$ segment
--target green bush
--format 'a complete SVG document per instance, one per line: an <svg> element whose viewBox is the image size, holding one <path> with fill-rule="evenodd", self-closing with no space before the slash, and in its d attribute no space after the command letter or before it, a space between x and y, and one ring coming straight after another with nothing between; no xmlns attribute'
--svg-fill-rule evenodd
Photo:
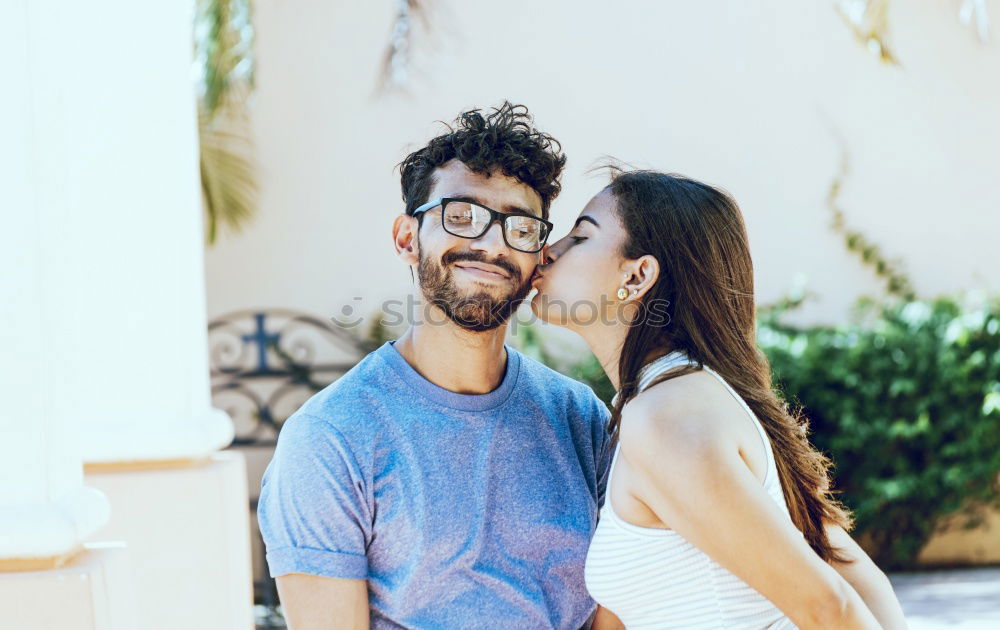
<svg viewBox="0 0 1000 630"><path fill-rule="evenodd" d="M856 517L856 535L867 540L876 561L886 569L912 566L919 551L946 515L963 509L966 524L975 525L976 507L1000 504L997 481L1000 470L1000 301L982 308L965 309L955 300L943 298L931 302L910 301L878 306L868 303L855 323L838 327L818 326L796 329L762 317L758 338L773 367L775 382L788 400L801 404L810 420L813 442L832 457L836 467L835 485Z"/></svg>

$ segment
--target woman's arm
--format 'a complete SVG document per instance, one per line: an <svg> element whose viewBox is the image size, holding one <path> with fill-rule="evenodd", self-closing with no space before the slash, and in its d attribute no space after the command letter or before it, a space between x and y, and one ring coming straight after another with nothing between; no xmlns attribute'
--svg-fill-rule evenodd
<svg viewBox="0 0 1000 630"><path fill-rule="evenodd" d="M862 599L885 630L906 630L907 624L900 604L887 577L843 528L836 525L826 525L826 531L831 545L839 550L842 555L853 561L844 563L834 561L829 564L849 583Z"/></svg>
<svg viewBox="0 0 1000 630"><path fill-rule="evenodd" d="M620 455L635 474L630 480L632 494L651 509L661 521L774 603L800 628L879 628L877 621L850 584L816 554L786 515L768 494L741 457L736 439L726 431L725 418L702 397L673 395L668 397L648 396L646 404L634 405L623 414Z"/></svg>

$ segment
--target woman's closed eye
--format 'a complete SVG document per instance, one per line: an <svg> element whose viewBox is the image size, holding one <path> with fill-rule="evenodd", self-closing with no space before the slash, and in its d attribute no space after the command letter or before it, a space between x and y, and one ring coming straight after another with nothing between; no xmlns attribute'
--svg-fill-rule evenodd
<svg viewBox="0 0 1000 630"><path fill-rule="evenodd" d="M571 242L572 240L574 244L578 244L588 239L586 238L588 237L570 236Z"/></svg>

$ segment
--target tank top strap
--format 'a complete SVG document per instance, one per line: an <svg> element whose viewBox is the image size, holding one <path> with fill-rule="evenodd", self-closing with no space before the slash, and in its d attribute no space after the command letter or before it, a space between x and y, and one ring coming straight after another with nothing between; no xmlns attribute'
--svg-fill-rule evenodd
<svg viewBox="0 0 1000 630"><path fill-rule="evenodd" d="M682 350L675 350L669 353L651 361L643 366L639 371L637 393L640 393L647 388L654 379L661 374L675 367L686 364L692 364L695 362ZM618 393L616 393L612 400L612 405L616 405L618 398Z"/></svg>
<svg viewBox="0 0 1000 630"><path fill-rule="evenodd" d="M644 391L656 377L669 370L681 365L694 363L683 350L675 350L644 365L639 371L637 393ZM610 487L620 450L620 443L615 439L615 448L608 473L607 487ZM613 406L617 403L618 397L617 392L612 399ZM605 507L610 502L606 496Z"/></svg>
<svg viewBox="0 0 1000 630"><path fill-rule="evenodd" d="M696 364L684 351L678 349L651 361L642 367L639 373L637 393L644 391L656 377L669 370L684 364ZM746 412L760 437L765 451L766 469L764 480L765 485L771 481L771 472L776 466L770 440L762 425L745 401L722 376L709 366L702 364L703 370L714 376L740 404ZM618 449L616 448L612 463L612 468L609 472L609 484L614 465L614 460L617 459ZM617 402L618 394L616 393L612 400L612 406Z"/></svg>

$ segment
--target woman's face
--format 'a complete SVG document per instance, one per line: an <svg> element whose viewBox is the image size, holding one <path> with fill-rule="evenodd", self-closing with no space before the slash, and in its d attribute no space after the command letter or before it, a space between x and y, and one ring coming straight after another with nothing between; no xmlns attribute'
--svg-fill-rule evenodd
<svg viewBox="0 0 1000 630"><path fill-rule="evenodd" d="M615 208L615 200L611 192L605 188L589 202L576 220L575 226L567 235L544 250L542 260L548 263L539 265L533 278L533 286L539 290L530 304L535 315L546 322L576 330L597 324L611 323L620 303L615 294L623 284L624 274L620 271L623 260L620 253L624 235Z"/></svg>

